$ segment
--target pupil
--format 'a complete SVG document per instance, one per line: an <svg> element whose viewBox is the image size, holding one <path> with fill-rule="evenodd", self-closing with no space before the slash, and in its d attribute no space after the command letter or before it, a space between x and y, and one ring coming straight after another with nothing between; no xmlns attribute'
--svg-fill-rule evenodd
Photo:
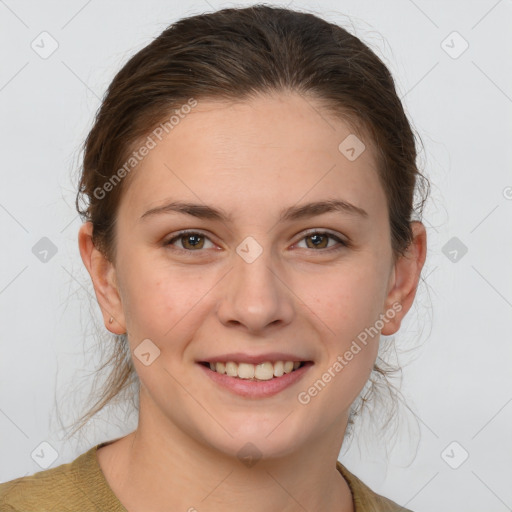
<svg viewBox="0 0 512 512"><path fill-rule="evenodd" d="M325 237L324 235L320 235L316 234L314 235L310 235L310 238L313 242L314 246L319 246L321 245L323 240Z"/></svg>
<svg viewBox="0 0 512 512"><path fill-rule="evenodd" d="M194 239L198 239L201 238L196 235L188 235L188 242L192 244L191 245L195 246L196 245L199 243L199 240L196 240L196 242L192 242L190 241Z"/></svg>

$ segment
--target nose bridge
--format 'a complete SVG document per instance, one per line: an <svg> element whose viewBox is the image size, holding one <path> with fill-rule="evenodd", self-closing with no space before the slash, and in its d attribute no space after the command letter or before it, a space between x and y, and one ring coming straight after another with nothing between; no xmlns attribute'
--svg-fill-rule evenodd
<svg viewBox="0 0 512 512"><path fill-rule="evenodd" d="M233 269L228 275L227 288L223 294L221 305L218 311L222 323L234 323L241 324L251 331L258 331L277 321L288 323L293 315L293 309L290 297L279 273L278 266L272 257L272 251L269 247L265 247L252 237L247 237L236 247L236 252L233 256Z"/></svg>

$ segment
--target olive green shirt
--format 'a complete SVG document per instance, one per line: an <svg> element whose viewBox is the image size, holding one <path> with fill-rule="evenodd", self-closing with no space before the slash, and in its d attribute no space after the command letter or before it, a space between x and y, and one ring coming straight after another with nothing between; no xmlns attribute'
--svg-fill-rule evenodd
<svg viewBox="0 0 512 512"><path fill-rule="evenodd" d="M96 450L110 441L94 446L71 462L28 476L22 477L0 484L0 512L128 512L109 486L99 465L96 455ZM348 483L352 493L355 512L411 512L388 499L375 493L347 469L338 460L337 468Z"/></svg>

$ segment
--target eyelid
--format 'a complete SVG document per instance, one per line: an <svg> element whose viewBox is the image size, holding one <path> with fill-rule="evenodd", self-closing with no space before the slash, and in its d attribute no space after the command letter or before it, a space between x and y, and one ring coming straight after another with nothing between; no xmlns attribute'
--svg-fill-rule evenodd
<svg viewBox="0 0 512 512"><path fill-rule="evenodd" d="M325 228L310 228L300 233L301 237L304 237L313 234L324 234L329 235L340 240L341 242L348 243L347 241L343 239L341 235L338 233Z"/></svg>

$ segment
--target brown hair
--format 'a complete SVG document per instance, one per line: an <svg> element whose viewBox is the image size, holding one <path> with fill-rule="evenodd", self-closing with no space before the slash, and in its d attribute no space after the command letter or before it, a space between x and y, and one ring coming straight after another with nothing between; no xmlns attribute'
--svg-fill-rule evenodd
<svg viewBox="0 0 512 512"><path fill-rule="evenodd" d="M417 169L415 139L388 69L376 54L359 39L344 29L312 14L262 4L244 8L227 8L211 13L184 18L171 25L149 44L133 56L117 74L110 85L84 145L83 164L75 206L83 219L93 223L93 243L114 263L116 215L123 191L129 185L130 173L106 191L105 184L126 162L132 152L151 131L192 98L243 101L259 94L290 91L315 99L330 113L348 122L354 131L372 142L377 151L378 174L387 198L394 259L403 254L412 241L411 221L414 213L421 213L429 190L420 199L419 205L414 206L414 194L429 182ZM137 380L125 334L116 337L111 358L102 366L112 366L110 377L94 407L82 417L81 427L131 383ZM385 377L393 369L376 364L361 404L367 402L380 378ZM87 203L82 209L80 201Z"/></svg>

